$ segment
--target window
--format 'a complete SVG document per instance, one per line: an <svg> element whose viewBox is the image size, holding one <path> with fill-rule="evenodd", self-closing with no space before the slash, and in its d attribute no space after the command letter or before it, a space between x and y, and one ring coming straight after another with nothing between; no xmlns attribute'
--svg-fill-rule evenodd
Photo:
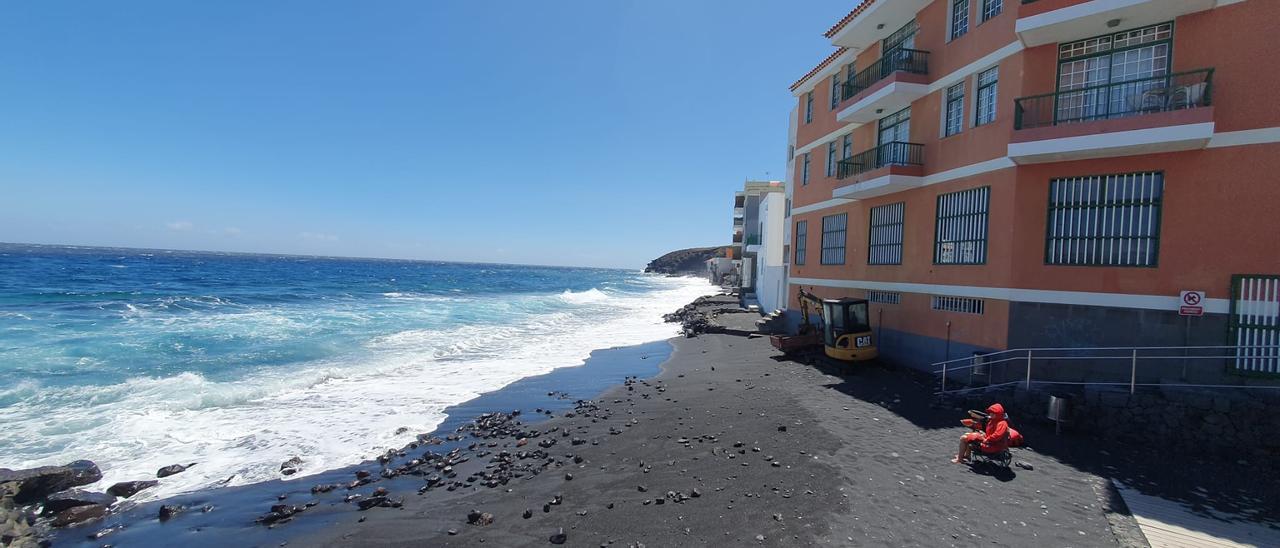
<svg viewBox="0 0 1280 548"><path fill-rule="evenodd" d="M1162 76L1168 74L1171 61L1173 23L1164 23L1143 28L1061 44L1059 48L1059 72L1056 105L1054 113L1056 123L1108 118L1148 112L1150 108L1148 97L1160 97L1168 83Z"/></svg>
<svg viewBox="0 0 1280 548"><path fill-rule="evenodd" d="M984 22L998 15L1002 12L1003 4L1003 0L983 0L982 6L982 16L981 20Z"/></svg>
<svg viewBox="0 0 1280 548"><path fill-rule="evenodd" d="M915 33L919 31L919 24L915 24L915 19L911 19L908 23L895 31L881 42L882 59L885 55L882 52L892 51L900 47L904 47L909 50L915 48Z"/></svg>
<svg viewBox="0 0 1280 548"><path fill-rule="evenodd" d="M998 66L979 73L977 80L976 104L977 109L975 125L983 125L994 121L996 114L996 110L998 75Z"/></svg>
<svg viewBox="0 0 1280 548"><path fill-rule="evenodd" d="M828 143L826 174L827 177L833 177L836 175L837 153L837 145L836 140Z"/></svg>
<svg viewBox="0 0 1280 548"><path fill-rule="evenodd" d="M794 261L796 265L804 265L806 260L807 238L807 221L797 221L795 227L795 242L794 246L795 252L795 256Z"/></svg>
<svg viewBox="0 0 1280 548"><path fill-rule="evenodd" d="M944 136L954 135L962 131L964 123L964 82L962 82L947 88L946 93L945 121L944 126Z"/></svg>
<svg viewBox="0 0 1280 548"><path fill-rule="evenodd" d="M1046 264L1057 265L1130 266L1156 266L1157 262L1164 174L1157 172L1051 179L1049 187L1049 207L1046 234Z"/></svg>
<svg viewBox="0 0 1280 548"><path fill-rule="evenodd" d="M903 247L904 203L900 202L871 208L869 216L869 241L868 264L875 265L896 265L902 263Z"/></svg>
<svg viewBox="0 0 1280 548"><path fill-rule="evenodd" d="M840 86L839 73L833 75L831 79L830 102L830 106L831 110L835 110L838 106L840 101Z"/></svg>
<svg viewBox="0 0 1280 548"><path fill-rule="evenodd" d="M806 94L805 114L804 119L805 124L812 123L813 107L813 92L811 91Z"/></svg>
<svg viewBox="0 0 1280 548"><path fill-rule="evenodd" d="M841 214L822 217L822 253L819 262L824 265L837 265L845 263L845 244L847 232L847 214Z"/></svg>
<svg viewBox="0 0 1280 548"><path fill-rule="evenodd" d="M931 300L931 306L933 310L944 311L967 313L980 315L984 313L985 307L985 303L983 299L943 296L933 296Z"/></svg>
<svg viewBox="0 0 1280 548"><path fill-rule="evenodd" d="M802 186L807 185L809 181L810 163L810 153L803 153L802 167L801 180Z"/></svg>
<svg viewBox="0 0 1280 548"><path fill-rule="evenodd" d="M990 186L938 195L935 237L935 249L934 260L935 264L984 264L986 259Z"/></svg>
<svg viewBox="0 0 1280 548"><path fill-rule="evenodd" d="M842 150L841 159L849 159L852 155L852 133L843 136L842 141Z"/></svg>
<svg viewBox="0 0 1280 548"><path fill-rule="evenodd" d="M870 302L885 304L900 304L901 296L900 292L895 292L875 290L866 290L866 299Z"/></svg>
<svg viewBox="0 0 1280 548"><path fill-rule="evenodd" d="M953 40L962 36L967 33L969 20L969 0L953 0L952 2L950 39Z"/></svg>

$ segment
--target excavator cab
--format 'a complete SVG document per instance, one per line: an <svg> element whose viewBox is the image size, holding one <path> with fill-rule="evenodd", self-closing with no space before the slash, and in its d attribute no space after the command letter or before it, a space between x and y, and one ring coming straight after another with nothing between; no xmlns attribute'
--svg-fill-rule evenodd
<svg viewBox="0 0 1280 548"><path fill-rule="evenodd" d="M868 301L863 298L822 299L823 339L825 353L828 357L845 361L865 361L878 358L878 351L873 339L873 334L870 326Z"/></svg>

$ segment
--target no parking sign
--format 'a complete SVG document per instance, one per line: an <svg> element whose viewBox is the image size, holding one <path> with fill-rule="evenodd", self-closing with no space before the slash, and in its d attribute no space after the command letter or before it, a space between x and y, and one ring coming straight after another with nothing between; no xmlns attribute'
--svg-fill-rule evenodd
<svg viewBox="0 0 1280 548"><path fill-rule="evenodd" d="M1202 291L1184 291L1180 292L1180 299L1179 314L1183 316L1202 316L1204 312L1204 307L1205 293Z"/></svg>

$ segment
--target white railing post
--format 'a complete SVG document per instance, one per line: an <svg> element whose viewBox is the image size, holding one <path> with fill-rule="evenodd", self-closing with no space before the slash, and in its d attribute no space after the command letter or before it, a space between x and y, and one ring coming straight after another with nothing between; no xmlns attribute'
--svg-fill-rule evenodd
<svg viewBox="0 0 1280 548"><path fill-rule="evenodd" d="M946 379L947 365L945 361L942 365L942 371L941 390L942 394L946 392Z"/></svg>
<svg viewBox="0 0 1280 548"><path fill-rule="evenodd" d="M1130 392L1132 396L1135 393L1136 385L1136 370L1138 350L1136 348L1132 350L1131 371L1131 375Z"/></svg>
<svg viewBox="0 0 1280 548"><path fill-rule="evenodd" d="M1027 356L1026 381L1026 389L1030 391L1031 385L1031 380L1032 358L1032 352L1028 349Z"/></svg>

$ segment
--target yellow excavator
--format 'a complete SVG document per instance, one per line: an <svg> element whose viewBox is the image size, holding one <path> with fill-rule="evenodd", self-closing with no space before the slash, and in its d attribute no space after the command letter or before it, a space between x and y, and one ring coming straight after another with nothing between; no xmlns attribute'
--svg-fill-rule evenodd
<svg viewBox="0 0 1280 548"><path fill-rule="evenodd" d="M788 354L799 354L821 345L826 356L838 360L848 362L862 362L878 358L878 352L869 320L868 300L852 298L822 299L800 287L798 298L802 313L802 321L799 334L791 336L774 335L771 339L772 345ZM821 333L810 319L811 307L821 319Z"/></svg>

